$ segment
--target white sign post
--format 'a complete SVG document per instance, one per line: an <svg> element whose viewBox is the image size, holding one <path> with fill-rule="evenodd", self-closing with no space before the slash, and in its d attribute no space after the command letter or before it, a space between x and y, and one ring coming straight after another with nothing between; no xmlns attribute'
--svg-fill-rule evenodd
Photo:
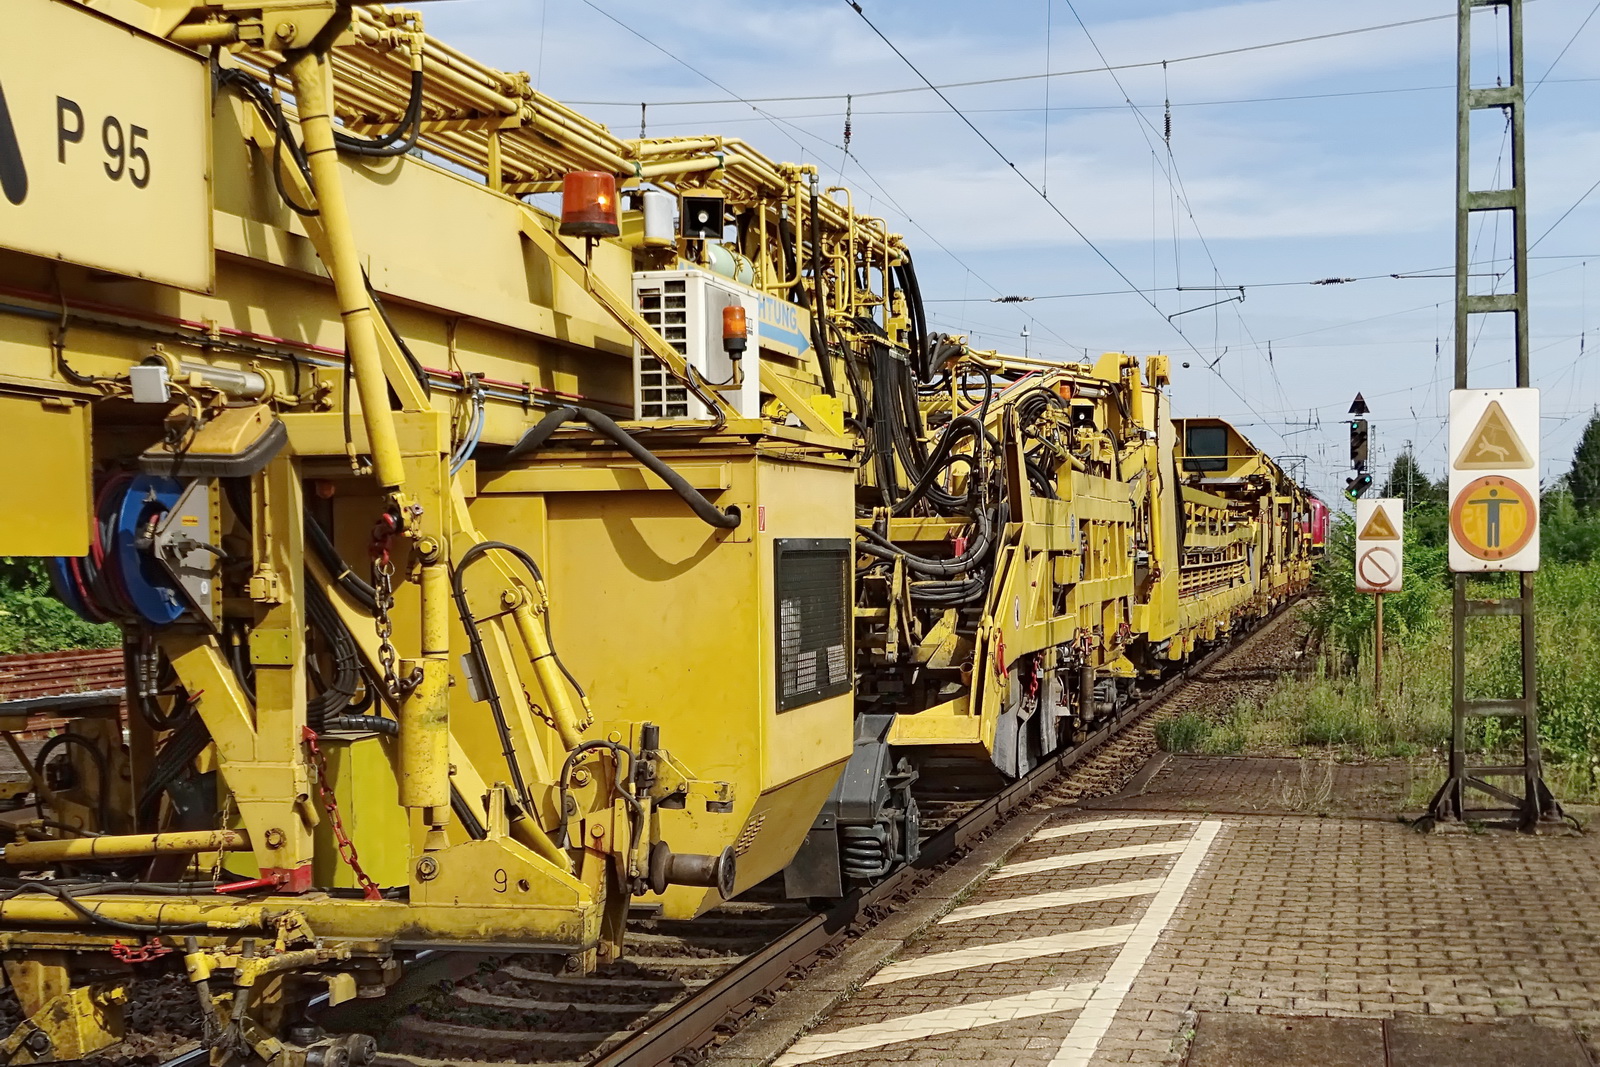
<svg viewBox="0 0 1600 1067"><path fill-rule="evenodd" d="M1388 592L1398 592L1402 589L1404 500L1395 498L1356 500L1356 550L1355 575L1357 591L1375 594L1375 642L1374 671L1375 705L1382 706L1383 625L1383 595Z"/></svg>
<svg viewBox="0 0 1600 1067"><path fill-rule="evenodd" d="M1539 567L1539 392L1529 389L1458 389L1450 393L1449 455L1450 527L1449 565L1453 572L1534 571Z"/></svg>
<svg viewBox="0 0 1600 1067"><path fill-rule="evenodd" d="M1404 500L1396 498L1386 499L1359 499L1356 503L1356 587L1359 592L1378 594L1401 591L1403 574L1403 543Z"/></svg>

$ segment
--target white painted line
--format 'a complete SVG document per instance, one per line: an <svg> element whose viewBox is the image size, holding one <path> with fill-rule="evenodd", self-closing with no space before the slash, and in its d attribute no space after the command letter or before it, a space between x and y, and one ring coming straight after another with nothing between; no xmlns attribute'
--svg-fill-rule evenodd
<svg viewBox="0 0 1600 1067"><path fill-rule="evenodd" d="M1078 1017L1048 1067L1088 1067L1111 1024L1120 1005L1147 961L1157 941L1179 906L1222 824L1214 821L1203 821L1197 827L1186 848L1175 864L1111 967Z"/></svg>
<svg viewBox="0 0 1600 1067"><path fill-rule="evenodd" d="M833 1057L997 1023L1080 1009L1087 1002L1095 987L1094 982L1061 986L997 1000L972 1003L897 1018L829 1033L808 1035L796 1042L774 1062L773 1067L793 1067Z"/></svg>
<svg viewBox="0 0 1600 1067"><path fill-rule="evenodd" d="M1182 853L1188 846L1188 840L1181 840L1115 847L1078 852L1032 860L1006 866L989 876L991 881L1019 877L1042 872L1116 860Z"/></svg>
<svg viewBox="0 0 1600 1067"><path fill-rule="evenodd" d="M998 915L1154 894L1162 888L1165 878L1151 878L1126 882L1105 884L1004 899L956 908L939 920L941 925Z"/></svg>
<svg viewBox="0 0 1600 1067"><path fill-rule="evenodd" d="M1123 944L1137 926L1129 923L1069 933L1022 939L965 949L930 954L892 964L882 969L864 984L870 986L999 963L1011 962L1070 952L1082 951Z"/></svg>
<svg viewBox="0 0 1600 1067"><path fill-rule="evenodd" d="M1188 825L1198 821L1190 819L1117 819L1095 820L1064 824L1042 829L1034 834L1029 840L1036 841L1050 840L1068 836L1101 831L1175 825Z"/></svg>

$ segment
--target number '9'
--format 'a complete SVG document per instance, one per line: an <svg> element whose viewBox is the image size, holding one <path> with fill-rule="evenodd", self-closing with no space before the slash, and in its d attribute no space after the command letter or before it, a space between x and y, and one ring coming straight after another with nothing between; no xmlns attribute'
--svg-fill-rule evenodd
<svg viewBox="0 0 1600 1067"><path fill-rule="evenodd" d="M140 141L148 137L148 130L138 125L131 125L125 130L121 122L114 116L109 116L102 125L102 145L107 158L103 166L108 177L113 181L120 180L125 174L136 188L146 188L150 179L150 159Z"/></svg>

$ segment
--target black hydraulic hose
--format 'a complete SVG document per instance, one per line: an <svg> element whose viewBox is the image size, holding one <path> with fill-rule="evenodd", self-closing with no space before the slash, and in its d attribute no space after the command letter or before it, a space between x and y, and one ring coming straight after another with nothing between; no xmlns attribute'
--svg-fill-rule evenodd
<svg viewBox="0 0 1600 1067"><path fill-rule="evenodd" d="M897 375L900 386L898 397L905 434L912 454L916 457L919 468L926 465L928 457L914 371L909 364ZM914 360L917 356L913 351L909 358Z"/></svg>
<svg viewBox="0 0 1600 1067"><path fill-rule="evenodd" d="M526 810L532 801L513 742L509 723L498 688L495 684L481 634L466 597L463 578L466 570L474 561L483 557L491 547L503 547L497 542L481 542L468 549L457 562L451 574L452 591L458 614L469 642L469 651L493 718L502 749L502 754L511 777L518 807Z"/></svg>
<svg viewBox="0 0 1600 1067"><path fill-rule="evenodd" d="M737 507L719 509L696 490L682 476L623 429L608 416L592 408L573 406L565 406L553 410L526 433L504 456L504 462L508 463L543 446L558 428L569 421L582 420L621 447L640 463L663 480L701 519L714 528L731 529L739 527L743 516Z"/></svg>
<svg viewBox="0 0 1600 1067"><path fill-rule="evenodd" d="M477 621L473 616L465 594L463 575L469 566L492 550L506 551L526 567L539 586L543 584L542 572L530 554L517 546L497 541L484 541L473 545L457 561L451 576L452 590L458 613L469 640L469 653L473 659L496 725L505 758L517 793L517 803L525 811L529 809L531 797L513 746L509 726L498 690L494 683ZM558 669L581 698L587 699L584 690L555 651L551 632L550 613L547 609L543 614L547 641L551 657Z"/></svg>
<svg viewBox="0 0 1600 1067"><path fill-rule="evenodd" d="M833 373L832 358L827 339L827 325L822 320L822 314L813 312L810 298L803 280L798 277L798 250L796 246L796 236L792 224L785 222L780 226L779 234L786 265L786 272L795 271L797 276L794 293L797 304L807 312L814 355L817 359L825 393L830 396L837 396Z"/></svg>
<svg viewBox="0 0 1600 1067"><path fill-rule="evenodd" d="M34 776L38 780L43 781L46 762L55 749L71 744L78 745L88 753L96 767L98 776L98 787L97 806L100 828L103 832L109 830L109 802L110 770L106 755L86 737L71 733L63 733L51 737L44 742L33 761ZM44 801L39 797L35 802L36 812L40 818L44 818L42 807Z"/></svg>
<svg viewBox="0 0 1600 1067"><path fill-rule="evenodd" d="M157 804L168 785L179 778L211 743L211 736L201 716L191 712L177 728L155 756L145 785L138 799L137 816L140 826L149 825L157 813Z"/></svg>
<svg viewBox="0 0 1600 1067"><path fill-rule="evenodd" d="M899 450L899 427L893 404L893 390L886 365L890 358L887 346L874 343L871 350L873 447L875 475L886 506L893 506L901 497L894 457ZM921 475L919 471L912 474L913 479Z"/></svg>
<svg viewBox="0 0 1600 1067"><path fill-rule="evenodd" d="M932 368L929 364L930 347L926 310L923 296L912 258L908 251L902 268L911 291L912 299L911 307L917 326L917 358L921 362L919 378L925 380L932 377Z"/></svg>
<svg viewBox="0 0 1600 1067"><path fill-rule="evenodd" d="M422 387L424 394L431 394L431 383L424 367L411 350L404 337L396 327L385 305L371 283L370 277L363 267L363 279L369 298L385 327L389 332L416 379ZM348 399L346 399L346 410L348 413ZM347 355L346 363L348 368L349 360Z"/></svg>
<svg viewBox="0 0 1600 1067"><path fill-rule="evenodd" d="M864 425L870 414L869 404L854 360L850 358L849 349L841 337L837 328L829 326L829 330L834 336L834 343L839 351L844 354L843 363L847 379L856 402L855 414L858 421Z"/></svg>
<svg viewBox="0 0 1600 1067"><path fill-rule="evenodd" d="M340 556L327 531L315 519L308 515L305 521L305 533L307 541L320 561L333 577L334 582L368 613L373 613L376 609L375 592L370 584L355 574Z"/></svg>
<svg viewBox="0 0 1600 1067"><path fill-rule="evenodd" d="M951 450L965 436L976 436L981 430L981 425L971 416L958 416L945 429L922 475L903 498L893 507L893 515L904 515L924 496L934 489L937 478L950 462L960 460L975 464L975 457L966 455L951 456Z"/></svg>
<svg viewBox="0 0 1600 1067"><path fill-rule="evenodd" d="M967 572L984 560L991 546L992 532L987 515L981 515L978 524L978 531L973 537L962 554L947 560L935 560L916 555L896 545L886 537L870 527L858 526L857 531L865 540L857 544L862 553L885 559L903 559L907 568L919 574L934 577L949 577Z"/></svg>
<svg viewBox="0 0 1600 1067"><path fill-rule="evenodd" d="M450 791L452 811L469 837L474 840L484 840L487 836L487 832L476 812L466 800L457 787L452 783Z"/></svg>
<svg viewBox="0 0 1600 1067"><path fill-rule="evenodd" d="M360 652L355 640L333 607L325 590L307 573L305 602L307 622L326 640L332 661L333 675L325 687L306 703L307 725L320 735L326 728L326 720L354 703L362 682Z"/></svg>
<svg viewBox="0 0 1600 1067"><path fill-rule="evenodd" d="M630 808L633 814L631 820L636 824L643 814L642 807L638 799L620 787L622 782L632 779L637 771L638 757L633 751L620 743L608 740L591 740L580 743L568 753L558 774L558 808L563 814L569 810L569 779L578 762L590 751L609 750L618 761L618 772L615 779L615 792ZM622 755L628 756L628 774L622 774L620 768Z"/></svg>
<svg viewBox="0 0 1600 1067"><path fill-rule="evenodd" d="M214 928L211 923L164 924L159 921L151 924L129 922L100 915L75 898L74 892L66 888L39 881L22 882L18 887L5 895L5 899L31 891L53 896L91 924L129 932L163 934L212 932ZM115 884L86 886L78 891L84 894L101 893L124 887ZM127 889L141 888L136 882L125 885ZM192 892L194 887L189 887L184 892Z"/></svg>
<svg viewBox="0 0 1600 1067"><path fill-rule="evenodd" d="M407 106L399 125L389 133L373 139L364 138L335 131L335 141L338 149L360 156L383 158L405 155L415 147L420 134L423 93L423 72L417 69L411 73L410 93Z"/></svg>
<svg viewBox="0 0 1600 1067"><path fill-rule="evenodd" d="M815 313L818 319L827 322L827 300L823 249L821 237L820 216L820 196L814 181L810 189L809 210L807 222L808 236L811 252Z"/></svg>
<svg viewBox="0 0 1600 1067"><path fill-rule="evenodd" d="M908 318L909 349L912 355L913 369L917 380L925 381L932 377L926 315L917 278L908 253L904 263L894 267L906 303Z"/></svg>
<svg viewBox="0 0 1600 1067"><path fill-rule="evenodd" d="M291 137L286 118L272 91L242 68L228 68L217 71L217 84L231 85L241 90L265 116L275 135L272 165L272 172L275 188L283 202L298 214L308 217L320 216L320 209L301 205L290 196L283 182L281 166L285 146L308 187L314 188L307 158L301 145Z"/></svg>
<svg viewBox="0 0 1600 1067"><path fill-rule="evenodd" d="M399 724L394 720L377 715L329 715L322 718L322 731L368 731L378 733L388 737L397 737L399 733Z"/></svg>
<svg viewBox="0 0 1600 1067"><path fill-rule="evenodd" d="M944 582L940 581L915 582L910 584L910 597L916 603L939 607L954 607L976 602L984 598L989 586L988 581L981 579Z"/></svg>
<svg viewBox="0 0 1600 1067"><path fill-rule="evenodd" d="M1050 475L1033 458L1025 458L1027 472L1034 487L1040 496L1050 499L1056 499L1057 495Z"/></svg>

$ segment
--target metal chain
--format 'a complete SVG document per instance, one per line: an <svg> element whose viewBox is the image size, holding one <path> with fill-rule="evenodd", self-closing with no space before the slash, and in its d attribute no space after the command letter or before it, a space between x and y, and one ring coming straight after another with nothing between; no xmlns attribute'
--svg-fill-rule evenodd
<svg viewBox="0 0 1600 1067"><path fill-rule="evenodd" d="M375 604L374 617L377 636L379 641L378 658L383 675L382 680L386 692L392 699L398 699L401 694L401 685L397 672L397 652L392 640L393 627L390 614L393 604L393 564L386 554L373 561L373 583Z"/></svg>
<svg viewBox="0 0 1600 1067"><path fill-rule="evenodd" d="M224 797L223 803L218 822L218 829L227 829L233 813L234 805L234 795L230 790ZM226 853L218 849L211 874L211 881L215 884L220 884L225 861Z"/></svg>
<svg viewBox="0 0 1600 1067"><path fill-rule="evenodd" d="M379 641L378 656L385 693L392 700L397 701L414 690L421 681L421 668L414 669L407 678L400 679L397 668L398 655L392 640L393 628L390 613L394 604L393 580L395 571L390 548L392 540L400 524L391 514L385 513L374 526L373 537L369 550L372 560L375 629Z"/></svg>
<svg viewBox="0 0 1600 1067"><path fill-rule="evenodd" d="M325 758L319 746L316 733L307 726L303 731L303 738L308 748L317 772L319 795L328 817L341 859L350 867L363 891L364 900L377 901L383 898L377 884L362 868L354 845L343 826L336 798L329 784L330 780Z"/></svg>
<svg viewBox="0 0 1600 1067"><path fill-rule="evenodd" d="M149 962L172 953L173 949L153 940L142 944L126 945L118 938L109 951L113 958L128 964Z"/></svg>

